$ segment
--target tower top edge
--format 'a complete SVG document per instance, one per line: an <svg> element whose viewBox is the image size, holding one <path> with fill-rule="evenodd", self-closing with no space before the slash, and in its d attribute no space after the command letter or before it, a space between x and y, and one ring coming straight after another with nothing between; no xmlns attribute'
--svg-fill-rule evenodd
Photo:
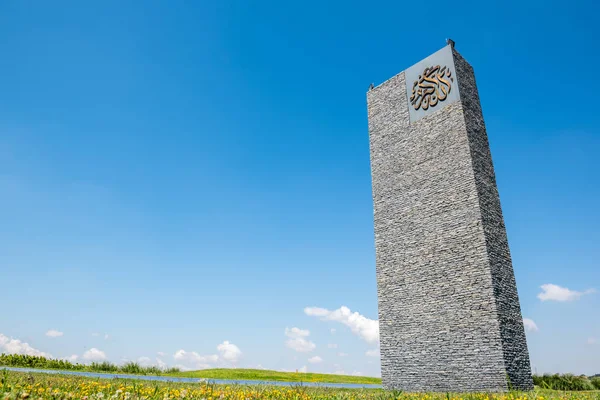
<svg viewBox="0 0 600 400"><path fill-rule="evenodd" d="M455 42L451 39L447 38L446 41L446 45L425 57L420 61L413 64L382 82L377 85L371 84L366 92L368 93L374 90L376 90L395 78L404 73L411 68L437 53L445 49L449 48L452 54L453 58L457 55L461 56L458 52L455 47Z"/></svg>

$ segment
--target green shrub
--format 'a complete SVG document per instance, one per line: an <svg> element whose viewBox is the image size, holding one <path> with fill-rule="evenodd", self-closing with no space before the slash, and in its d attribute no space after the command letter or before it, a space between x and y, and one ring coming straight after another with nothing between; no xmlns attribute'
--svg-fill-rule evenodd
<svg viewBox="0 0 600 400"><path fill-rule="evenodd" d="M161 375L163 372L159 367L155 366L148 366L150 367L146 367L142 370L144 370L144 374L153 375Z"/></svg>
<svg viewBox="0 0 600 400"><path fill-rule="evenodd" d="M570 374L553 374L555 375L545 374L545 375L533 377L534 384L539 387L545 389L549 389L567 391L595 390L595 387L585 375L577 376Z"/></svg>
<svg viewBox="0 0 600 400"><path fill-rule="evenodd" d="M119 368L115 365L107 361L103 361L102 363L94 362L90 363L89 369L93 371L110 372L118 372Z"/></svg>
<svg viewBox="0 0 600 400"><path fill-rule="evenodd" d="M595 376L590 379L591 384L596 388L594 389L600 390L600 376Z"/></svg>
<svg viewBox="0 0 600 400"><path fill-rule="evenodd" d="M143 369L138 363L134 362L128 362L121 366L120 370L125 373L136 374L140 374L144 372Z"/></svg>
<svg viewBox="0 0 600 400"><path fill-rule="evenodd" d="M36 368L65 369L80 369L83 367L78 364L74 364L64 360L59 360L49 359L39 356L35 356L15 354L0 354L0 365L16 367Z"/></svg>
<svg viewBox="0 0 600 400"><path fill-rule="evenodd" d="M0 354L0 366L6 366L45 369L74 370L80 370L100 372L109 372L113 373L120 372L132 374L141 374L160 375L164 372L158 366L141 367L137 362L128 362L122 366L118 366L107 361L101 362L93 362L88 365L73 363L66 360L49 359L39 356L35 356L12 354ZM167 371L174 372L179 372L179 368L172 368Z"/></svg>

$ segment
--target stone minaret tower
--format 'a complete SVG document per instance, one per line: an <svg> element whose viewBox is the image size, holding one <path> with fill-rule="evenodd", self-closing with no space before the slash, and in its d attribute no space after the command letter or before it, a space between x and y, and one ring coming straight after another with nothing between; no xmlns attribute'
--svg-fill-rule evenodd
<svg viewBox="0 0 600 400"><path fill-rule="evenodd" d="M449 41L447 46L376 87L371 87L367 93L374 214L382 376L384 387L411 391L505 391L511 389L529 390L533 388L529 358L521 312L490 151L473 69L454 48L454 43Z"/></svg>

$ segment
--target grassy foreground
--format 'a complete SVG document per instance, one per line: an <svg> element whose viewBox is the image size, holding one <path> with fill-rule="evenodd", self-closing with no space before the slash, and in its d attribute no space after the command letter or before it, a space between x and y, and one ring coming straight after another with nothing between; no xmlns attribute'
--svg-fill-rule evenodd
<svg viewBox="0 0 600 400"><path fill-rule="evenodd" d="M355 389L309 388L299 385L292 387L280 387L259 385L253 386L231 385L227 386L204 383L189 383L155 382L118 379L101 379L37 373L33 374L0 370L0 400L158 400L187 399L210 400L256 400L260 399L277 400L600 400L600 391L580 392L565 392L546 390L538 390L531 392L514 392L503 394L406 393L387 391L380 389Z"/></svg>
<svg viewBox="0 0 600 400"><path fill-rule="evenodd" d="M155 366L142 366L134 362L128 362L122 365L118 365L108 362L85 364L74 363L64 360L50 359L43 357L37 356L6 354L0 354L0 366L22 367L29 368L76 371L149 375L154 375L214 379L249 380L284 381L291 382L316 382L370 384L381 384L381 379L377 378L328 374L285 372L266 370L242 369L211 369L181 372L178 368L161 369Z"/></svg>
<svg viewBox="0 0 600 400"><path fill-rule="evenodd" d="M216 379L245 380L279 381L292 382L315 382L338 383L375 384L381 384L381 378L357 376L326 374L286 372L267 370L245 369L207 369L203 370L170 373L169 376L197 378Z"/></svg>
<svg viewBox="0 0 600 400"><path fill-rule="evenodd" d="M155 366L141 366L134 362L129 362L122 365L118 365L108 362L86 364L70 363L69 361L52 359L37 356L6 354L0 354L0 366L23 367L43 369L132 374L141 375L154 375L214 379L272 381L295 382L375 384L381 384L380 378L327 374L305 373L295 373L265 370L241 369L212 369L182 372L177 368L161 369ZM541 389L568 391L585 391L600 390L600 375L588 377L583 375L578 376L570 374L533 375L534 384Z"/></svg>

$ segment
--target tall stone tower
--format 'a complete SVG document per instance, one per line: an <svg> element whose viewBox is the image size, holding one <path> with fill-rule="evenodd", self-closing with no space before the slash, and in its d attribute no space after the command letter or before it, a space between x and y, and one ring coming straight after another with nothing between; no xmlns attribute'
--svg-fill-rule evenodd
<svg viewBox="0 0 600 400"><path fill-rule="evenodd" d="M384 387L413 391L505 391L511 389L529 390L533 388L529 357L514 275L489 146L473 70L454 48L451 40L447 46L376 87L371 87L367 94L374 214L382 377Z"/></svg>

